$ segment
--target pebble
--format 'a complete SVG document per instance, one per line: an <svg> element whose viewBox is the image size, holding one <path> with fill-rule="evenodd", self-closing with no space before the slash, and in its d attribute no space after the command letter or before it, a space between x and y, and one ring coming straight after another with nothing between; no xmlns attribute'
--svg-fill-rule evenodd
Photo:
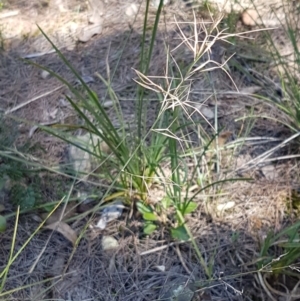
<svg viewBox="0 0 300 301"><path fill-rule="evenodd" d="M105 107L105 109L113 107L114 102L110 100L107 100L109 101L105 101L102 105L104 109Z"/></svg>
<svg viewBox="0 0 300 301"><path fill-rule="evenodd" d="M77 37L78 41L85 43L89 41L94 35L97 35L101 33L102 31L102 24L96 24L94 25L90 25L80 29L77 34Z"/></svg>
<svg viewBox="0 0 300 301"><path fill-rule="evenodd" d="M253 27L253 26L257 25L257 24L259 20L259 15L257 11L253 9L248 9L242 13L241 19L243 24L247 26Z"/></svg>
<svg viewBox="0 0 300 301"><path fill-rule="evenodd" d="M160 3L160 0L152 0L151 2L152 6L155 6L153 7L158 8ZM163 3L163 5L167 5L170 1L168 0L164 0Z"/></svg>
<svg viewBox="0 0 300 301"><path fill-rule="evenodd" d="M219 204L218 204L216 209L218 210L216 211L223 211L231 209L235 207L235 202L233 201L228 201L230 202Z"/></svg>
<svg viewBox="0 0 300 301"><path fill-rule="evenodd" d="M49 77L50 75L50 73L48 71L44 70L42 70L41 75L42 78L45 79Z"/></svg>
<svg viewBox="0 0 300 301"><path fill-rule="evenodd" d="M207 107L205 107L203 106L200 110L200 111L203 115L205 117L208 119L213 119L215 116L214 111Z"/></svg>
<svg viewBox="0 0 300 301"><path fill-rule="evenodd" d="M105 251L118 248L119 247L119 243L118 242L114 237L110 236L103 236L101 244L102 245L102 249Z"/></svg>
<svg viewBox="0 0 300 301"><path fill-rule="evenodd" d="M130 4L126 9L125 14L129 17L135 16L137 14L138 10L138 8L136 4L134 3Z"/></svg>

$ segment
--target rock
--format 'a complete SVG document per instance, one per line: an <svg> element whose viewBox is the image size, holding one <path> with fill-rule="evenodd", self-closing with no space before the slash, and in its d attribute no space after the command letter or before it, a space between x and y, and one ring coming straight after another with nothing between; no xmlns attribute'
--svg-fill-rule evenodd
<svg viewBox="0 0 300 301"><path fill-rule="evenodd" d="M107 223L108 223L111 221L118 219L121 215L123 211L124 207L123 203L121 199L115 201L115 202L109 205L103 209L101 217L96 226L98 228L102 229L102 230L106 228Z"/></svg>
<svg viewBox="0 0 300 301"><path fill-rule="evenodd" d="M73 167L74 171L78 173L77 175L80 179L81 178L85 177L92 169L92 165L90 155L88 152L81 149L73 145L71 145L69 149L69 155L73 164Z"/></svg>
<svg viewBox="0 0 300 301"><path fill-rule="evenodd" d="M106 153L110 153L110 150L106 143L102 141L100 141L100 137L88 133L81 136L77 136L74 141L75 145L69 145L69 156L70 160L73 165L73 169L79 178L83 178L89 173L93 171L97 166L95 156L80 148L76 146L77 145L85 149L89 150L93 153L96 151L93 146L99 145L101 152Z"/></svg>
<svg viewBox="0 0 300 301"><path fill-rule="evenodd" d="M110 236L103 236L101 243L102 247L103 250L105 251L118 248L119 247L119 243L118 242L114 237Z"/></svg>
<svg viewBox="0 0 300 301"><path fill-rule="evenodd" d="M102 21L101 24L97 24L89 25L78 30L77 35L78 42L79 41L85 43L89 41L94 35L97 35L101 33L102 31Z"/></svg>
<svg viewBox="0 0 300 301"><path fill-rule="evenodd" d="M128 17L132 17L136 15L138 11L138 8L136 4L134 3L131 4L126 8L125 13Z"/></svg>
<svg viewBox="0 0 300 301"><path fill-rule="evenodd" d="M116 254L115 250L118 249L119 245L118 241L113 237L111 236L103 236L101 243L103 251L109 256L109 265L107 270L109 273L113 273L116 272L116 261L115 263Z"/></svg>
<svg viewBox="0 0 300 301"><path fill-rule="evenodd" d="M152 0L151 2L152 6L155 6L153 7L158 8L160 3L160 0ZM170 1L168 0L164 0L164 1L163 5L167 5Z"/></svg>
<svg viewBox="0 0 300 301"><path fill-rule="evenodd" d="M102 18L99 14L93 13L93 14L89 16L88 20L90 24L98 25L96 24L102 24Z"/></svg>
<svg viewBox="0 0 300 301"><path fill-rule="evenodd" d="M225 203L219 204L218 204L216 209L218 210L216 211L222 212L226 210L231 209L235 207L235 203L234 201L230 201Z"/></svg>
<svg viewBox="0 0 300 301"><path fill-rule="evenodd" d="M102 17L104 14L104 5L102 1L103 0L89 0L89 17L88 19L89 23L97 25L102 24Z"/></svg>
<svg viewBox="0 0 300 301"><path fill-rule="evenodd" d="M114 102L110 100L107 100L109 101L105 101L102 105L104 109L105 107L105 109L113 107Z"/></svg>
<svg viewBox="0 0 300 301"><path fill-rule="evenodd" d="M44 70L41 72L41 77L44 79L48 78L50 75L50 73L48 71Z"/></svg>
<svg viewBox="0 0 300 301"><path fill-rule="evenodd" d="M156 269L161 272L165 272L166 271L166 267L163 265L158 265L160 266L155 266Z"/></svg>
<svg viewBox="0 0 300 301"><path fill-rule="evenodd" d="M205 106L202 106L200 110L200 111L203 115L205 118L209 119L213 119L215 116L214 111L209 108Z"/></svg>
<svg viewBox="0 0 300 301"><path fill-rule="evenodd" d="M256 10L252 9L248 9L242 13L241 18L243 24L247 26L251 26L252 27L258 24L259 18L258 12Z"/></svg>

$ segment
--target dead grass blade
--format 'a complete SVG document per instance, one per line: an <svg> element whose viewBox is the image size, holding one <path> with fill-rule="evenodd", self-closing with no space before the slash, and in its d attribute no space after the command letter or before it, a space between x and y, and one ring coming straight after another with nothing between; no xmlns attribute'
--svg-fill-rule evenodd
<svg viewBox="0 0 300 301"><path fill-rule="evenodd" d="M51 224L44 227L44 229L48 229L56 231L60 233L75 246L77 239L77 235L75 231L67 224L66 223L61 221L57 221L57 222Z"/></svg>

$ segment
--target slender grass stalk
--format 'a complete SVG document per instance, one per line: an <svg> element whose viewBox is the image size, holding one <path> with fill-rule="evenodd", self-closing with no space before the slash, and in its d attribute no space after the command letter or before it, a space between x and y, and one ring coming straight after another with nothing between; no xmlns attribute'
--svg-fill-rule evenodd
<svg viewBox="0 0 300 301"><path fill-rule="evenodd" d="M0 297L4 288L9 270L11 266L14 261L13 255L15 247L16 238L18 226L20 210L20 208L18 205L16 216L14 230L13 234L11 247L10 249L10 253L9 257L8 262L4 269L1 273L0 275L0 279L2 278L0 289Z"/></svg>

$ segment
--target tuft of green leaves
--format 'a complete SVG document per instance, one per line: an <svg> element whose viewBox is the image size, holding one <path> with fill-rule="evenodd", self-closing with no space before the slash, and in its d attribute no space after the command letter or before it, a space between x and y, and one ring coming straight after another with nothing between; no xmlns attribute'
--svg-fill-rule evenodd
<svg viewBox="0 0 300 301"><path fill-rule="evenodd" d="M260 272L264 272L271 273L275 275L285 274L286 275L293 275L299 277L297 270L295 273L292 268L298 263L300 248L300 239L299 235L300 225L300 220L292 225L284 229L277 234L276 235L272 232L270 232L263 242L261 248L260 256L258 262L258 268Z"/></svg>
<svg viewBox="0 0 300 301"><path fill-rule="evenodd" d="M197 203L192 201L180 203L176 204L173 198L168 196L166 196L154 205L155 206L139 201L137 203L137 208L140 213L145 221L144 228L144 234L149 235L155 231L161 223L165 226L170 229L170 233L174 240L188 240L189 237L181 219L174 209L175 207L181 214L181 216L186 217L186 215L191 213L195 211L197 207Z"/></svg>
<svg viewBox="0 0 300 301"><path fill-rule="evenodd" d="M280 87L274 85L273 89L278 91L281 95L280 99L272 97L263 97L266 101L270 102L279 108L280 111L284 113L285 118L278 121L284 124L292 130L296 132L300 130L300 90L299 86L300 70L300 54L299 41L300 19L300 4L292 1L286 1L282 7L286 17L283 21L275 14L275 16L280 24L280 30L282 30L281 36L286 39L285 45L289 52L288 56L282 52L279 45L275 43L270 32L266 31L265 36L270 46L270 52L272 56L272 60L275 64L275 68L280 79Z"/></svg>
<svg viewBox="0 0 300 301"><path fill-rule="evenodd" d="M197 195L206 188L221 183L206 183L191 195L189 189L196 183L204 150L200 156L194 152L190 142L191 126L196 133L199 128L200 121L194 122L191 118L190 111L201 113L189 99L188 95L192 85L193 77L215 68L210 68L209 54L214 43L218 40L228 39L233 34L226 34L217 30L220 19L201 31L205 34L204 41L199 41L199 27L195 17L191 37L187 37L178 24L178 31L185 46L193 52L193 60L186 68L180 69L171 52L166 48L167 60L165 77L149 76L149 68L156 37L163 1L161 1L153 24L149 24L148 14L150 0L147 0L141 48L141 55L140 70L136 70L137 76L136 109L135 123L128 133L118 97L112 86L113 78L105 78L102 74L96 73L105 86L110 99L113 103L114 114L118 117L120 125L116 128L95 92L85 83L83 79L71 64L41 29L42 33L52 46L62 61L77 79L81 85L80 90L58 74L49 69L32 62L29 63L47 71L65 85L72 92L72 96L66 98L80 118L80 123L72 125L61 125L55 127L39 126L42 130L82 150L96 159L101 172L95 171L92 176L111 182L102 201L113 200L116 196L124 198L127 203L134 203L142 215L144 222L144 234L151 234L160 224L167 225L173 238L177 240L185 240L190 239L199 260L209 278L212 276L212 268L208 267L186 223L187 215L195 211L198 205ZM158 113L150 128L145 125L147 111L151 103L146 90L157 96ZM68 131L76 129L91 135L98 140L91 146L77 143ZM161 176L165 181L159 186L165 195L159 200L151 201L149 196L152 186ZM188 146L191 160L194 160L194 167L190 168L185 160L187 156L183 146ZM162 166L166 163L168 167L167 172L170 176L165 175ZM151 27L151 38L149 44L146 37ZM226 72L223 65L216 65ZM107 151L102 151L104 144Z"/></svg>

